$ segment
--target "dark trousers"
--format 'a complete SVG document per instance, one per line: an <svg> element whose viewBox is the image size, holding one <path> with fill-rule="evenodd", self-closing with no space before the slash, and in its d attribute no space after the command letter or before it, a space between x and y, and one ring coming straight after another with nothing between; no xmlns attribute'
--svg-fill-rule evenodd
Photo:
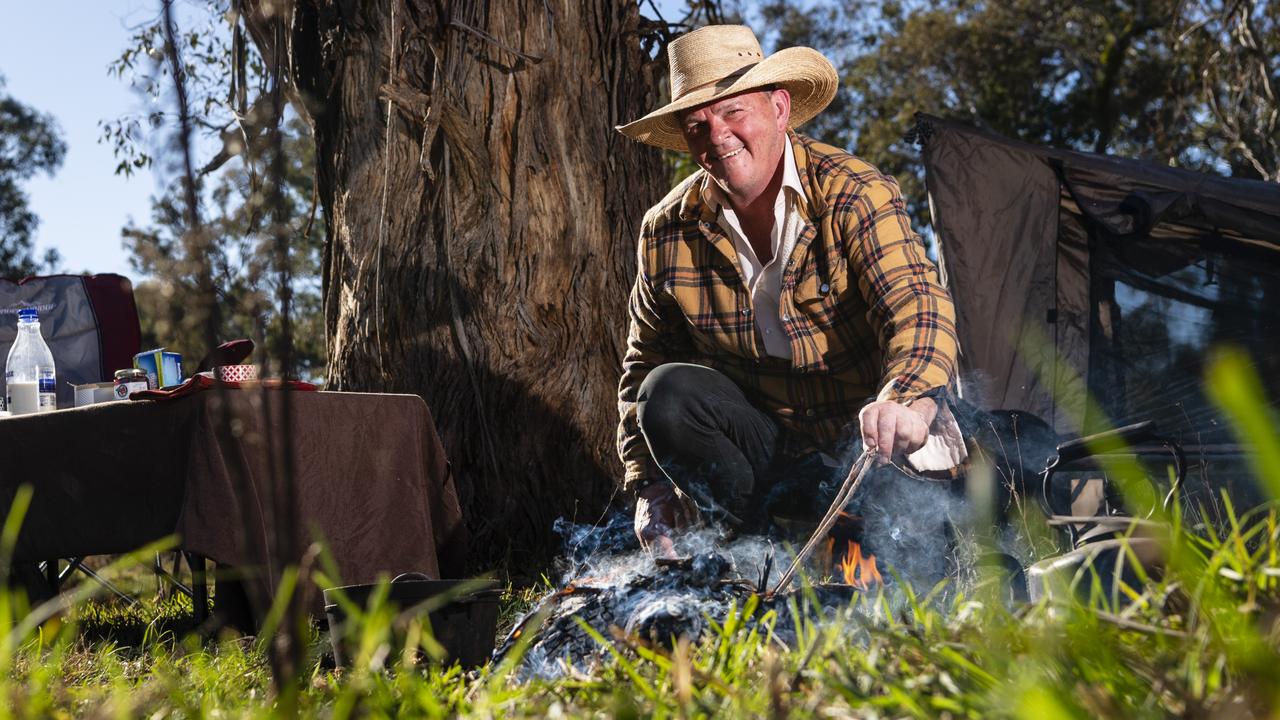
<svg viewBox="0 0 1280 720"><path fill-rule="evenodd" d="M826 467L816 454L802 458L785 457L780 451L783 432L768 414L751 404L738 386L717 370L693 364L669 363L652 370L639 389L637 409L639 425L656 463L680 490L693 498L700 511L714 521L725 522L745 532L764 532L779 514L812 515L815 521L825 512L862 446L852 437L841 468ZM847 509L863 517L864 536L882 562L918 584L935 582L944 575L949 542L946 520L957 508L957 499L949 486L912 480L888 466L871 472Z"/></svg>
<svg viewBox="0 0 1280 720"><path fill-rule="evenodd" d="M748 519L759 520L754 503L758 503L780 440L780 427L765 413L752 405L738 386L717 370L698 365L671 362L654 369L640 386L637 405L637 420L655 461L682 491L693 498L702 514L740 526Z"/></svg>

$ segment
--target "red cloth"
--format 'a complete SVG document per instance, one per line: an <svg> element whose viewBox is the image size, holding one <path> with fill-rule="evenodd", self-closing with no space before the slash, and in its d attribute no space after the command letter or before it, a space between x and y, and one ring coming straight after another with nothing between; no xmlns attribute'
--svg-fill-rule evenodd
<svg viewBox="0 0 1280 720"><path fill-rule="evenodd" d="M221 344L204 358L196 369L197 373L207 371L217 366L239 364L249 357L255 346L252 340L246 339L238 339Z"/></svg>
<svg viewBox="0 0 1280 720"><path fill-rule="evenodd" d="M337 568L339 584L369 583L407 571L420 572L434 578L461 577L467 542L456 490L426 402L417 396L314 392L300 393L290 398L294 483L281 482L279 440L284 437L283 393L205 392L175 404L193 404L197 407L187 461L189 478L177 527L184 548L243 571L272 598L281 569L299 558L276 557L277 530L286 517L296 518L293 552L303 553L313 541L322 541ZM317 615L324 610L322 598L309 584L298 592ZM228 415L239 430L223 432Z"/></svg>

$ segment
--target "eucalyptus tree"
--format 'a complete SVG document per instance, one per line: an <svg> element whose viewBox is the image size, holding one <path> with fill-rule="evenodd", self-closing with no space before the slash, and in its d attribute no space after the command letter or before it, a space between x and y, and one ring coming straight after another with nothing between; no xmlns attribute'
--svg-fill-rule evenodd
<svg viewBox="0 0 1280 720"><path fill-rule="evenodd" d="M39 172L54 173L62 163L66 149L55 120L51 116L29 106L4 92L4 78L0 74L0 277L17 279L56 267L60 259L56 250L50 249L41 260L33 255L33 235L40 221L28 206L28 199L20 184Z"/></svg>
<svg viewBox="0 0 1280 720"><path fill-rule="evenodd" d="M919 155L905 140L917 111L952 117L1028 142L1151 160L1169 165L1257 179L1277 180L1280 161L1280 4L1263 0L1225 2L1218 0L1087 0L1066 4L1049 0L876 0L852 5L828 0L765 0L751 12L777 47L802 44L821 48L837 61L843 82L839 97L810 131L858 153L899 178L919 224L928 220Z"/></svg>
<svg viewBox="0 0 1280 720"><path fill-rule="evenodd" d="M189 29L180 34L198 158L194 163L210 246L218 299L257 298L250 274L232 272L255 248L234 241L260 233L261 184L271 132L292 115L299 121L287 135L312 148L310 213L304 184L291 189L300 246L318 236L314 318L325 343L322 378L330 389L415 393L427 399L446 446L478 553L486 561L508 554L518 572L525 558L543 558L553 549L552 522L561 515L591 521L612 499L621 468L615 456L616 392L639 225L645 209L667 192L670 169L658 152L625 140L612 129L659 104L665 41L681 28L718 16L718 3L692 0L672 22L654 18L657 7L605 0L391 0L369 3L215 0L194 24L201 7L181 9ZM197 276L179 241L184 200L176 190L159 199L151 225L125 229L138 267L158 279L142 296L165 298L193 285ZM164 41L158 21L142 27L113 68L159 98L166 90ZM103 133L118 149L121 173L151 166L165 151L139 142L153 127L171 127L173 118L160 113L107 122ZM289 104L285 110L269 101L277 86Z"/></svg>

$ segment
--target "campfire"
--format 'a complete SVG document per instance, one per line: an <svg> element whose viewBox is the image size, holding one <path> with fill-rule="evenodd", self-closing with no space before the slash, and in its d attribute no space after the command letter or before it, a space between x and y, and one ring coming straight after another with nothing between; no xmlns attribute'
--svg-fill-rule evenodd
<svg viewBox="0 0 1280 720"><path fill-rule="evenodd" d="M860 593L875 592L885 584L874 557L863 541L861 517L842 515L816 553L811 554L806 566L818 606L796 585L776 593L770 591L786 563L781 549L763 537L746 537L727 542L710 531L683 537L680 558L655 560L641 550L612 555L605 549L567 574L561 588L546 595L513 629L494 654L500 660L528 635L529 646L521 664L523 676L557 676L569 672L570 667L586 668L604 656L604 649L580 625L581 620L605 637L621 634L642 642L668 644L681 635L696 641L705 629L706 619L722 617L732 605L740 608L753 594L759 597L761 611L778 610L774 634L787 643L794 631L787 601L796 596L809 615L832 615Z"/></svg>
<svg viewBox="0 0 1280 720"><path fill-rule="evenodd" d="M875 555L869 553L864 556L860 543L848 539L846 552L837 558L835 564L840 574L835 577L843 579L843 583L864 591L869 590L882 583L882 575L877 571ZM834 538L827 538L827 557L834 557L835 542Z"/></svg>
<svg viewBox="0 0 1280 720"><path fill-rule="evenodd" d="M841 512L827 537L822 551L815 553L815 572L820 575L825 573L836 581L863 591L872 590L883 583L883 578L877 567L876 556L863 547L863 523L860 517Z"/></svg>

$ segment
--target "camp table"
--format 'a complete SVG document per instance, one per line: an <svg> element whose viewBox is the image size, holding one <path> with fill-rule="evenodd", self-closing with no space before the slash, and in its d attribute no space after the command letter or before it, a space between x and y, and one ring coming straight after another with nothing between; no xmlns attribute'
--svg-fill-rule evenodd
<svg viewBox="0 0 1280 720"><path fill-rule="evenodd" d="M336 392L290 392L294 467L292 487L282 481L278 451L272 463L271 445L279 449L281 391L213 390L171 400L114 402L44 414L0 419L0 446L6 449L0 474L0 508L9 509L20 485L30 484L35 490L14 550L15 564L127 552L174 534L180 549L237 569L271 598L284 563L272 554L278 519L295 514L293 545L299 555L319 538L336 561L342 583L365 583L410 570L434 577L459 576L466 546L457 495L428 407L419 396ZM321 613L320 595L305 587L308 608Z"/></svg>

